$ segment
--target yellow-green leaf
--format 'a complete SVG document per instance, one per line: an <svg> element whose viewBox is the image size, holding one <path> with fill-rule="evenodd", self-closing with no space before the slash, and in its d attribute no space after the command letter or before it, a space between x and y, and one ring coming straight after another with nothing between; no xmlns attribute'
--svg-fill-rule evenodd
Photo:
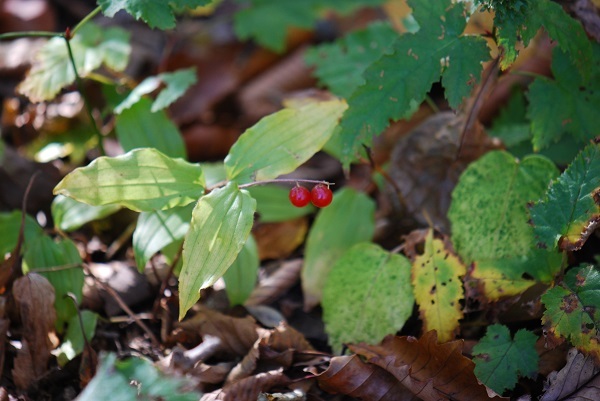
<svg viewBox="0 0 600 401"><path fill-rule="evenodd" d="M184 206L197 200L204 193L204 177L200 166L180 159L171 158L152 148L134 149L122 156L114 157L101 157L96 159L86 167L76 169L65 177L54 189L54 194L61 194L91 205L99 205L118 204L136 211L148 211L172 208L178 206Z"/></svg>
<svg viewBox="0 0 600 401"><path fill-rule="evenodd" d="M436 330L439 342L446 342L452 340L459 325L459 320L464 316L459 302L463 297L463 289L461 277L466 274L466 268L457 257L445 248L443 241L433 238L433 230L429 230L426 240L423 254L415 258L412 267L412 282L416 301L418 305L423 323L423 331Z"/></svg>
<svg viewBox="0 0 600 401"><path fill-rule="evenodd" d="M304 102L291 103L288 107L264 118L244 133L233 146L225 160L226 173L228 178L239 183L272 179L284 174L292 172L321 149L331 136L347 106L345 101L337 99L323 100L310 99Z"/></svg>
<svg viewBox="0 0 600 401"><path fill-rule="evenodd" d="M240 190L235 183L231 182L224 187L215 190L200 199L193 211L190 227L184 242L183 257L183 266L179 277L180 319L184 317L186 312L196 303L200 296L200 290L210 286L218 280L232 264L246 242L252 227L254 214L256 207L256 201L244 190Z"/></svg>
<svg viewBox="0 0 600 401"><path fill-rule="evenodd" d="M109 205L95 206L79 202L74 199L65 196L59 195L54 198L51 207L52 214L55 226L61 230L67 232L75 230L87 223L95 220L99 220L112 214L121 209L121 206L113 204Z"/></svg>

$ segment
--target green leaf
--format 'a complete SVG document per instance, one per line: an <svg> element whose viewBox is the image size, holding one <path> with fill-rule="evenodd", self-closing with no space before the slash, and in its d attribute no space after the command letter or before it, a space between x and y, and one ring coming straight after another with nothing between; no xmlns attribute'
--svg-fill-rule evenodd
<svg viewBox="0 0 600 401"><path fill-rule="evenodd" d="M306 243L304 268L301 273L302 286L304 294L306 307L314 307L320 302L327 277L336 261L349 249L355 244L371 240L374 232L374 220L375 204L373 200L363 193L356 191L348 187L335 192L332 204L326 208L320 210L310 230Z"/></svg>
<svg viewBox="0 0 600 401"><path fill-rule="evenodd" d="M566 338L583 353L592 355L596 360L600 359L600 298L600 273L597 267L589 266L574 268L568 271L562 283L548 290L541 298L546 310L541 321L545 326L547 335L559 338Z"/></svg>
<svg viewBox="0 0 600 401"><path fill-rule="evenodd" d="M117 136L122 147L126 151L146 147L156 149L170 157L182 158L186 158L186 148L182 137L176 125L170 120L165 111L161 110L155 112L151 111L151 103L149 99L144 98L139 101L116 117L115 122L115 128Z"/></svg>
<svg viewBox="0 0 600 401"><path fill-rule="evenodd" d="M485 295L491 300L496 300L503 296L516 295L532 285L533 281L526 279L523 275L528 274L539 280L548 281L552 279L552 274L560 268L562 257L559 253L537 249L532 226L528 223L529 219L527 202L540 198L545 192L550 181L558 175L558 171L552 162L542 156L532 155L519 161L507 152L493 150L472 164L463 173L452 194L452 200L448 215L452 228L452 241L457 252L466 264L476 263L472 276L483 281Z"/></svg>
<svg viewBox="0 0 600 401"><path fill-rule="evenodd" d="M98 5L102 8L102 12L108 17L112 17L119 11L124 10L137 20L142 20L148 24L151 28L157 28L163 30L174 28L176 22L174 14L175 11L186 7L193 8L209 4L213 0L181 0L159 1L135 0L98 0Z"/></svg>
<svg viewBox="0 0 600 401"><path fill-rule="evenodd" d="M396 120L410 116L425 98L432 85L442 77L442 84L445 89L445 95L451 108L457 108L479 80L483 62L489 60L489 50L483 38L462 34L466 24L464 5L460 3L452 5L450 0L433 0L419 1L413 0L408 2L414 11L414 17L422 28L414 34L407 33L400 36L393 45L393 52L383 56L368 67L364 73L365 84L359 87L348 100L349 108L341 122L342 130L342 162L346 166L355 159L364 145L370 145L373 136L381 133L389 124L389 120Z"/></svg>
<svg viewBox="0 0 600 401"><path fill-rule="evenodd" d="M365 29L348 34L335 42L316 46L308 50L305 57L308 64L316 66L314 74L319 79L320 83L328 87L334 94L346 98L350 96L358 86L364 83L362 76L365 69L383 55L391 50L392 43L398 38L398 34L389 23L377 22L371 24Z"/></svg>
<svg viewBox="0 0 600 401"><path fill-rule="evenodd" d="M61 230L67 232L73 231L79 228L89 222L102 219L115 213L122 208L121 206L112 204L111 205L93 206L80 202L65 196L59 195L54 198L51 207L51 211L55 226Z"/></svg>
<svg viewBox="0 0 600 401"><path fill-rule="evenodd" d="M538 369L539 357L535 349L537 338L535 334L525 329L518 331L512 339L508 327L498 324L487 327L486 334L473 349L475 368L475 373L478 379L497 393L501 394L507 389L513 389L517 383L518 377L524 377L535 378Z"/></svg>
<svg viewBox="0 0 600 401"><path fill-rule="evenodd" d="M466 268L456 256L446 249L443 240L433 238L433 230L429 230L427 235L423 254L415 258L412 264L412 283L415 299L418 305L423 323L423 333L432 330L436 330L439 342L443 343L452 340L459 326L459 320L463 318L462 308L459 301L463 298L463 287L461 277L466 274Z"/></svg>
<svg viewBox="0 0 600 401"><path fill-rule="evenodd" d="M323 319L326 325L326 331L329 336L329 342L336 354L340 353L344 343L367 342L373 344L380 342L385 335L392 334L401 329L412 313L414 301L410 279L410 263L406 257L389 253L377 245L370 243L360 243L352 247L337 260L327 278L323 291Z"/></svg>
<svg viewBox="0 0 600 401"><path fill-rule="evenodd" d="M588 238L594 231L600 220L600 199L598 199L600 188L600 144L589 144L576 158L572 163L552 185L548 190L545 196L531 208L531 217L533 221L535 234L542 244L552 249L567 250L571 251L580 249Z"/></svg>
<svg viewBox="0 0 600 401"><path fill-rule="evenodd" d="M256 201L244 190L240 190L235 183L231 182L224 187L215 190L200 199L193 211L190 228L184 241L183 258L183 266L179 277L180 321L199 298L201 289L209 287L217 281L233 263L246 242L252 227L254 214L256 207Z"/></svg>
<svg viewBox="0 0 600 401"><path fill-rule="evenodd" d="M202 170L198 164L189 163L181 159L173 159L152 148L135 149L118 157L100 157L96 159L86 167L79 168L68 174L54 189L54 195L61 194L92 205L118 204L136 211L149 211L169 208L186 205L196 201L204 192L204 180Z"/></svg>
<svg viewBox="0 0 600 401"><path fill-rule="evenodd" d="M118 114L131 107L142 99L144 95L151 93L163 85L166 85L160 92L150 109L153 113L163 109L169 106L184 94L188 88L197 82L195 67L183 69L173 72L159 74L145 79L134 88L131 92L113 111Z"/></svg>
<svg viewBox="0 0 600 401"><path fill-rule="evenodd" d="M3 256L14 251L18 241L19 232L21 227L22 213L19 211L14 211L10 213L0 213L0 254ZM24 240L24 249L26 249L27 245L32 243L39 237L43 235L43 230L35 220L30 215L25 215Z"/></svg>
<svg viewBox="0 0 600 401"><path fill-rule="evenodd" d="M264 47L277 52L283 52L285 45L286 33L290 27L305 28L309 30L325 11L332 9L342 13L348 13L362 6L377 6L386 0L304 0L300 1L294 0L252 0L250 6L236 13L234 26L237 36L241 39L254 39Z"/></svg>
<svg viewBox="0 0 600 401"><path fill-rule="evenodd" d="M91 22L87 22L78 32L70 42L79 75L84 77L104 64L115 71L123 71L127 65L131 49L128 32L118 27L102 28ZM49 40L39 51L35 57L35 62L25 78L17 88L18 92L26 96L33 102L39 102L53 99L62 89L75 81L75 75L69 57L65 39L61 37L56 37Z"/></svg>
<svg viewBox="0 0 600 401"><path fill-rule="evenodd" d="M293 206L289 200L289 190L280 186L274 185L262 185L258 186L249 187L248 191L252 197L256 199L257 203L257 212L259 215L260 221L265 223L270 222L279 222L293 219L310 214L316 209L311 205L301 208Z"/></svg>
<svg viewBox="0 0 600 401"><path fill-rule="evenodd" d="M173 208L166 210L161 210L140 213L132 239L135 258L138 270L142 271L147 263L153 255L169 245L176 243L180 243L184 238L189 228L194 203L186 206Z"/></svg>
<svg viewBox="0 0 600 401"><path fill-rule="evenodd" d="M234 262L223 276L225 282L227 295L231 306L238 305L243 305L252 292L256 284L260 262L259 260L257 244L251 234Z"/></svg>
<svg viewBox="0 0 600 401"><path fill-rule="evenodd" d="M167 375L160 371L149 361L145 359L133 357L118 362L115 354L100 354L100 363L96 374L76 400L83 401L109 400L113 401L150 400L179 401L196 401L202 398L200 394L190 389L194 387L190 380ZM135 387L130 383L136 383Z"/></svg>
<svg viewBox="0 0 600 401"><path fill-rule="evenodd" d="M48 279L55 289L55 307L57 315L56 330L62 333L64 324L68 322L77 313L73 302L66 294L73 294L79 303L82 302L84 278L84 273L81 266L83 262L76 246L69 238L57 241L45 235L41 235L32 243L28 244L24 257L24 273L31 271L39 273Z"/></svg>
<svg viewBox="0 0 600 401"><path fill-rule="evenodd" d="M579 142L584 143L598 135L598 109L600 109L600 44L594 44L593 60L589 63L593 72L592 79L587 83L574 67L566 54L557 49L553 50L553 59L552 68L554 79L538 78L530 85L528 96L530 103L528 110L528 115L531 120L534 150L542 149L557 141L565 134L569 134Z"/></svg>
<svg viewBox="0 0 600 401"><path fill-rule="evenodd" d="M247 130L234 144L225 160L225 166L228 178L239 183L272 179L293 171L320 150L328 140L347 106L343 100L334 99L321 101L310 99L292 105L278 112L261 119L257 124Z"/></svg>
<svg viewBox="0 0 600 401"><path fill-rule="evenodd" d="M69 320L66 332L61 346L52 352L57 356L58 363L61 367L74 358L83 352L85 346L85 342L81 327L79 316L75 315ZM98 316L96 313L88 310L83 310L79 312L85 332L85 337L88 341L91 341L95 333Z"/></svg>
<svg viewBox="0 0 600 401"><path fill-rule="evenodd" d="M568 53L577 66L580 73L587 77L592 70L590 64L592 57L591 43L580 23L569 16L560 4L549 0L527 1L527 5L519 6L519 11L506 13L495 19L495 23L498 28L499 43L504 48L506 53L501 63L502 67L506 69L513 63L517 56L516 45L520 37L526 47L534 37L543 26L552 40L557 41L559 48Z"/></svg>

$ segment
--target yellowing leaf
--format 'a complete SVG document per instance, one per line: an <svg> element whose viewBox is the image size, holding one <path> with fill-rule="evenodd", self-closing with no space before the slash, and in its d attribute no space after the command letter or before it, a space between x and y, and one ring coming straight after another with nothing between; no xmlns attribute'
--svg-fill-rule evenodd
<svg viewBox="0 0 600 401"><path fill-rule="evenodd" d="M463 287L460 277L466 275L466 268L456 256L446 249L442 241L433 237L433 230L429 230L426 240L424 254L414 259L412 270L412 281L415 298L419 308L423 322L423 331L437 330L439 342L444 342L452 340L458 327L458 321L464 316L459 302L463 297Z"/></svg>
<svg viewBox="0 0 600 401"><path fill-rule="evenodd" d="M293 171L320 150L330 138L342 115L347 106L344 100L333 99L324 101L314 100L293 104L289 107L264 118L244 133L232 147L225 161L227 177L239 183L272 179Z"/></svg>
<svg viewBox="0 0 600 401"><path fill-rule="evenodd" d="M200 199L193 211L189 230L184 241L183 258L183 266L179 277L180 319L184 317L186 312L193 306L200 296L199 291L214 284L225 272L235 260L248 238L252 227L254 214L256 207L256 201L244 190L240 190L235 183L231 182L224 187L215 190Z"/></svg>

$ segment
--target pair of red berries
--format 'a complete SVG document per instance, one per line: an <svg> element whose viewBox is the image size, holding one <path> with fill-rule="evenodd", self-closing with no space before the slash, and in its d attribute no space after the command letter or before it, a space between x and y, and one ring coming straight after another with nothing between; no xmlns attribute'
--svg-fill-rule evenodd
<svg viewBox="0 0 600 401"><path fill-rule="evenodd" d="M305 187L297 185L290 190L289 195L290 202L297 207L304 207L311 203L315 206L321 208L328 206L332 202L333 196L332 192L326 184L318 184L310 191Z"/></svg>

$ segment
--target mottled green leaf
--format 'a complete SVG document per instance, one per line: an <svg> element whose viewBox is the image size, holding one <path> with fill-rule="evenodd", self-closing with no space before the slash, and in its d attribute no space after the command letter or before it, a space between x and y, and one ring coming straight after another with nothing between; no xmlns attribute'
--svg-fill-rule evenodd
<svg viewBox="0 0 600 401"><path fill-rule="evenodd" d="M84 336L81 327L80 318L85 332L85 338L89 343L94 336L98 317L97 313L87 310L83 310L79 312L79 316L75 315L69 320L66 332L60 347L52 352L57 356L57 360L60 366L64 366L68 362L83 352L85 345Z"/></svg>
<svg viewBox="0 0 600 401"><path fill-rule="evenodd" d="M443 240L433 238L433 230L429 230L424 247L423 254L415 258L412 264L412 283L415 299L418 305L423 323L423 333L432 330L436 330L440 344L452 340L459 325L459 321L464 316L460 302L463 297L463 287L461 277L466 274L466 268L456 256L446 249Z"/></svg>
<svg viewBox="0 0 600 401"><path fill-rule="evenodd" d="M568 271L561 283L550 289L542 296L542 301L546 308L542 320L548 335L558 338L566 338L584 354L591 354L596 360L600 359L600 272L596 266L575 267Z"/></svg>
<svg viewBox="0 0 600 401"><path fill-rule="evenodd" d="M70 41L78 74L84 77L104 64L115 71L123 71L127 65L131 49L128 32L117 27L102 28L91 22L87 22ZM39 51L35 57L35 62L25 78L18 87L18 92L26 96L33 102L39 102L53 99L61 89L75 81L75 75L69 57L65 39L60 37L56 37L49 40Z"/></svg>
<svg viewBox="0 0 600 401"><path fill-rule="evenodd" d="M193 211L190 228L184 241L183 258L183 266L179 277L180 321L200 297L200 290L210 286L218 280L232 264L246 242L251 230L257 202L244 190L240 190L235 183L231 182L224 187L214 190L209 194L200 198Z"/></svg>
<svg viewBox="0 0 600 401"><path fill-rule="evenodd" d="M483 283L485 295L490 299L495 300L503 296L518 294L534 283L523 275L529 275L539 280L550 281L553 273L559 270L562 258L559 253L537 249L532 226L528 223L529 219L527 203L544 195L550 181L558 175L558 171L552 162L541 156L529 156L520 161L504 151L492 151L470 165L463 173L453 192L451 205L448 214L452 227L452 241L457 252L466 264L474 263L475 267L472 275Z"/></svg>
<svg viewBox="0 0 600 401"><path fill-rule="evenodd" d="M129 151L134 149L147 147L156 149L163 153L167 156L177 158L186 158L186 148L182 137L176 125L170 120L165 111L161 110L155 112L151 111L151 103L149 99L144 98L139 101L116 117L115 122L115 130L120 144L125 151Z"/></svg>
<svg viewBox="0 0 600 401"><path fill-rule="evenodd" d="M100 357L100 363L95 376L76 399L76 401L88 401L109 400L113 401L152 400L175 401L196 401L202 398L200 394L191 389L196 386L188 379L172 376L162 372L148 360L136 357L132 357L118 362L116 355L103 353ZM130 383L136 383L135 387Z"/></svg>
<svg viewBox="0 0 600 401"><path fill-rule="evenodd" d="M372 243L362 243L353 246L336 261L327 278L324 286L322 303L324 320L330 344L336 354L340 353L344 343L366 342L373 344L380 342L384 336L399 331L412 313L414 301L410 279L411 269L409 260L402 255L392 254Z"/></svg>
<svg viewBox="0 0 600 401"><path fill-rule="evenodd" d="M326 279L335 263L349 248L358 243L370 241L374 232L374 219L375 205L374 201L364 194L347 187L335 192L332 204L319 212L309 233L306 243L304 266L301 275L303 289L306 307L314 307L320 302Z"/></svg>
<svg viewBox="0 0 600 401"><path fill-rule="evenodd" d="M160 251L164 248L174 243L180 243L184 238L189 228L194 203L186 206L173 208L165 210L161 210L140 213L132 239L134 254L138 270L142 271L150 258L156 253Z"/></svg>
<svg viewBox="0 0 600 401"><path fill-rule="evenodd" d="M238 305L243 305L250 295L255 287L258 275L258 270L260 264L257 245L252 235L250 235L244 246L241 250L236 259L223 276L225 282L227 295L231 306Z"/></svg>
<svg viewBox="0 0 600 401"><path fill-rule="evenodd" d="M213 0L181 0L159 1L135 0L98 0L98 5L101 7L104 14L109 17L113 17L119 11L124 10L137 20L141 19L145 22L152 28L157 28L163 30L174 28L176 22L174 14L176 10L187 7L193 8L209 4Z"/></svg>
<svg viewBox="0 0 600 401"><path fill-rule="evenodd" d="M487 327L486 334L473 349L473 353L475 365L475 373L478 379L493 390L500 394L507 389L513 389L519 377L535 378L538 369L539 357L535 348L537 336L524 328L518 331L512 339L508 327L498 324Z"/></svg>
<svg viewBox="0 0 600 401"><path fill-rule="evenodd" d="M382 57L369 66L364 73L365 84L359 87L348 100L349 108L341 122L342 130L342 162L347 165L356 158L364 144L370 146L373 135L378 135L389 125L389 121L407 117L415 111L415 106L422 102L433 84L442 78L446 98L452 108L457 108L479 80L483 62L489 60L489 50L484 39L480 37L463 35L466 24L464 5L460 3L452 5L450 0L428 0L424 1L408 0L414 11L413 15L421 27L416 33L405 33L396 40L393 46L393 52Z"/></svg>
<svg viewBox="0 0 600 401"><path fill-rule="evenodd" d="M565 134L570 134L571 139L575 138L579 143L585 143L600 134L598 123L598 111L600 107L600 44L595 44L593 48L593 59L588 63L593 72L592 77L589 83L583 78L567 55L558 49L554 49L552 68L554 79L538 78L530 85L528 94L529 102L528 115L531 121L534 149L538 150L547 147L558 140Z"/></svg>
<svg viewBox="0 0 600 401"><path fill-rule="evenodd" d="M257 210L261 222L279 222L294 219L314 212L315 208L311 205L302 208L294 207L288 199L289 189L275 185L262 185L248 188L248 191L257 202Z"/></svg>
<svg viewBox="0 0 600 401"><path fill-rule="evenodd" d="M240 137L232 147L224 162L228 178L239 183L272 179L293 171L320 150L328 140L347 106L345 102L337 99L325 100L310 99L299 103L293 103L288 107L264 118L244 133Z"/></svg>
<svg viewBox="0 0 600 401"><path fill-rule="evenodd" d="M155 100L152 104L150 111L154 113L167 107L183 95L191 85L195 84L197 80L196 76L195 67L179 70L172 72L159 74L145 79L134 88L130 93L118 106L114 108L114 112L118 114L131 107L142 99L144 95L151 93L163 85L165 86L160 92Z"/></svg>
<svg viewBox="0 0 600 401"><path fill-rule="evenodd" d="M325 85L336 95L347 98L351 95L358 86L365 82L361 75L367 67L391 49L392 42L398 38L398 34L389 23L377 22L371 24L365 29L348 34L335 42L312 47L306 54L307 64L316 66L314 74L319 80L321 84Z"/></svg>
<svg viewBox="0 0 600 401"><path fill-rule="evenodd" d="M99 220L113 214L122 208L116 204L98 206L94 206L79 202L66 196L59 195L54 198L51 206L52 216L56 227L63 231L67 232L75 230L87 223L95 220Z"/></svg>
<svg viewBox="0 0 600 401"><path fill-rule="evenodd" d="M19 232L21 227L22 213L19 211L14 211L10 213L0 213L0 254L3 256L14 251L18 241ZM39 237L43 235L43 230L35 220L30 215L25 215L24 240L24 247L34 242Z"/></svg>
<svg viewBox="0 0 600 401"><path fill-rule="evenodd" d="M600 144L589 144L576 158L572 163L552 185L548 190L545 196L531 208L531 217L533 221L535 234L541 243L552 249L560 248L562 250L577 250L581 248L587 239L594 231L600 220Z"/></svg>
<svg viewBox="0 0 600 401"><path fill-rule="evenodd" d="M76 309L73 302L66 294L73 294L79 303L82 301L84 274L82 267L82 259L76 246L70 239L54 240L48 236L42 235L28 245L24 257L23 272L35 272L45 276L55 289L55 307L57 315L56 327L58 332L62 332L64 324L76 315Z"/></svg>
<svg viewBox="0 0 600 401"><path fill-rule="evenodd" d="M115 157L100 157L96 159L86 167L76 169L65 177L54 189L54 195L61 194L92 205L118 204L136 211L149 211L169 208L186 205L196 201L204 192L204 180L202 170L198 164L189 163L181 159L173 159L152 148L142 148L133 150L121 156Z"/></svg>

